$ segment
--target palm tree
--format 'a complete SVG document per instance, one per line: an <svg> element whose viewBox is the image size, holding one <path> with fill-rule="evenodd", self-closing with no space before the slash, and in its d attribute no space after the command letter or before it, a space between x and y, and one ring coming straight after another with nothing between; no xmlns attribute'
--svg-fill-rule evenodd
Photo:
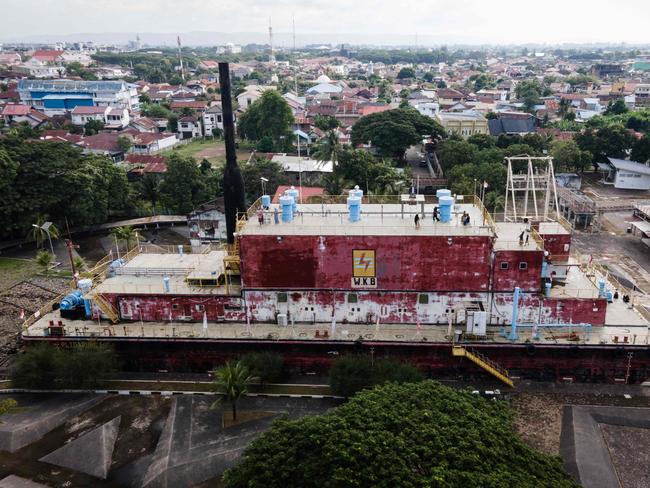
<svg viewBox="0 0 650 488"><path fill-rule="evenodd" d="M81 272L86 269L87 265L86 261L80 256L76 256L73 260L74 266L77 272Z"/></svg>
<svg viewBox="0 0 650 488"><path fill-rule="evenodd" d="M214 391L221 394L232 406L232 418L235 422L237 411L237 403L240 399L248 394L248 386L255 381L255 379L241 361L234 362L230 361L223 366L217 369L213 373L215 380L212 386ZM217 408L220 403L219 399L212 404L211 408Z"/></svg>
<svg viewBox="0 0 650 488"><path fill-rule="evenodd" d="M313 154L313 156L318 162L332 161L336 167L342 147L339 141L338 133L334 130L328 130L325 135L318 143L316 149Z"/></svg>
<svg viewBox="0 0 650 488"><path fill-rule="evenodd" d="M58 228L53 224L51 222L47 229L43 226L46 222L46 217L38 216L36 223L32 225L32 228L28 234L28 238L35 241L37 245L37 248L42 248L44 243L48 237L48 231L49 233L49 237L54 240L59 238L59 233Z"/></svg>
<svg viewBox="0 0 650 488"><path fill-rule="evenodd" d="M112 230L111 232L115 237L118 241L122 240L126 241L127 252L131 247L131 242L136 239L137 233L132 226L125 226L121 227L118 227Z"/></svg>
<svg viewBox="0 0 650 488"><path fill-rule="evenodd" d="M324 188L328 195L337 196L342 194L344 189L350 186L350 183L342 176L334 173L330 173L325 175L322 180Z"/></svg>
<svg viewBox="0 0 650 488"><path fill-rule="evenodd" d="M37 253L36 257L36 261L39 266L43 267L45 274L47 275L49 268L53 261L53 255L45 250L42 250Z"/></svg>

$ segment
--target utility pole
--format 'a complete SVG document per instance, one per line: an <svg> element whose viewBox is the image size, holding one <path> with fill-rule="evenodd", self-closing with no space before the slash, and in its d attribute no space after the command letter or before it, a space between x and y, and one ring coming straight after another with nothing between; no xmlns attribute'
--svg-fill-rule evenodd
<svg viewBox="0 0 650 488"><path fill-rule="evenodd" d="M627 364L626 369L625 384L628 384L629 376L630 378L631 361L633 357L633 352L629 352L627 355Z"/></svg>
<svg viewBox="0 0 650 488"><path fill-rule="evenodd" d="M73 250L74 249L79 247L78 245L74 245L71 239L67 239L66 242L69 258L71 265L72 273L74 282L76 287L78 283L78 276L76 268L74 263Z"/></svg>
<svg viewBox="0 0 650 488"><path fill-rule="evenodd" d="M179 60L179 64L182 81L185 82L184 73L183 63L182 54L182 50L180 36L177 36L178 54Z"/></svg>

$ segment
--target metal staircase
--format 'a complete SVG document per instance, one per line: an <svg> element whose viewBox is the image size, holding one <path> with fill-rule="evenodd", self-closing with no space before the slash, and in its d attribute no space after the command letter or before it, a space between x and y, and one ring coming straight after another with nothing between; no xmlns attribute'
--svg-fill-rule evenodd
<svg viewBox="0 0 650 488"><path fill-rule="evenodd" d="M466 357L474 363L497 378L504 383L513 388L514 388L514 384L509 377L508 371L500 366L495 362L475 351L472 351L462 346L453 345L452 348L452 356L462 357Z"/></svg>
<svg viewBox="0 0 650 488"><path fill-rule="evenodd" d="M117 311L109 301L99 293L95 292L92 299L93 301L113 324L119 323L119 316Z"/></svg>

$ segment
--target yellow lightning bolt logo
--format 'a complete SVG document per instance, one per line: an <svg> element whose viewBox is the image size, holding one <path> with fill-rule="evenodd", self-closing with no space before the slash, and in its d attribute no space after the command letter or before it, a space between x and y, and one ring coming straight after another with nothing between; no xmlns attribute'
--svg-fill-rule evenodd
<svg viewBox="0 0 650 488"><path fill-rule="evenodd" d="M375 277L375 250L353 250L353 277Z"/></svg>

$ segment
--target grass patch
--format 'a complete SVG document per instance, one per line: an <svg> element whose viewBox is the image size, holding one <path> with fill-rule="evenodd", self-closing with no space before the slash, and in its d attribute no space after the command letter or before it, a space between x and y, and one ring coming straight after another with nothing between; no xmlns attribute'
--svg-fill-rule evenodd
<svg viewBox="0 0 650 488"><path fill-rule="evenodd" d="M33 260L9 258L0 258L0 290L4 289L14 284L30 277L37 273L41 269Z"/></svg>
<svg viewBox="0 0 650 488"><path fill-rule="evenodd" d="M161 152L161 155L168 156L173 154L177 154L183 156L190 156L194 157L196 153L209 148L217 146L219 144L223 144L223 141L216 140L210 139L197 139L189 143L177 145L175 148L165 151Z"/></svg>

